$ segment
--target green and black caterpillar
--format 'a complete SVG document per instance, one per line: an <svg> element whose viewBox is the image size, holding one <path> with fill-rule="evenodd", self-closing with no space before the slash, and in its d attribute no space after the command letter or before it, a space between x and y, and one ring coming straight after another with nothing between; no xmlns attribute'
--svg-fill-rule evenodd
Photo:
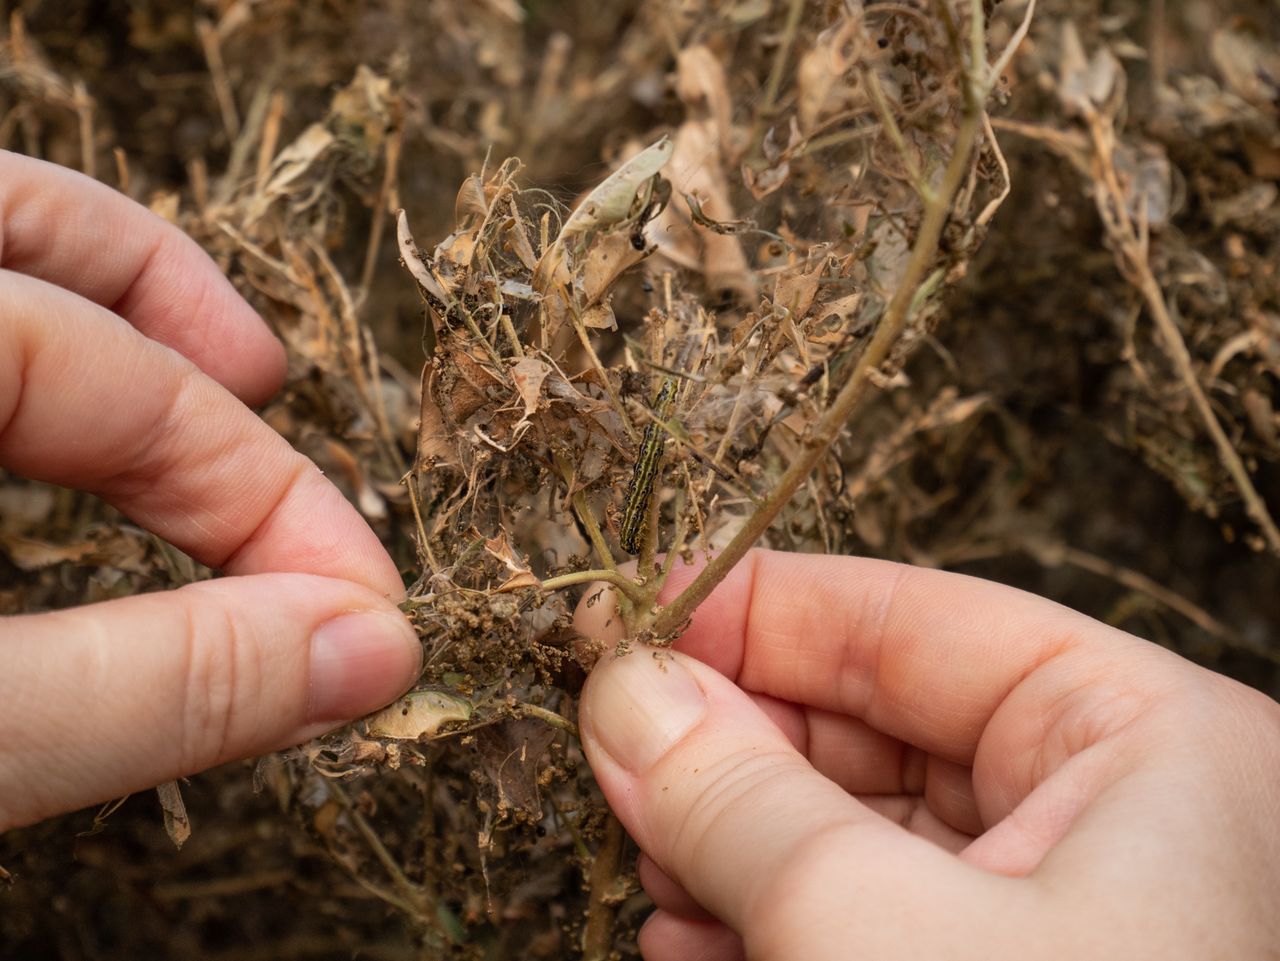
<svg viewBox="0 0 1280 961"><path fill-rule="evenodd" d="M649 512L649 504L664 452L666 431L663 424L669 416L676 394L676 386L673 378L668 377L664 381L653 404L653 418L645 428L638 451L636 462L625 497L620 528L620 544L627 553L636 554L640 553L640 541Z"/></svg>

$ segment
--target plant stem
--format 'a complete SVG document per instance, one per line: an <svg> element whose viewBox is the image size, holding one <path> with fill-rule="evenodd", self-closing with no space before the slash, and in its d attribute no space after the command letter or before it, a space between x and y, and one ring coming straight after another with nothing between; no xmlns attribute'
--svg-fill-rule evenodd
<svg viewBox="0 0 1280 961"><path fill-rule="evenodd" d="M1280 555L1280 533L1239 454L1223 429L1198 378L1192 357L1180 330L1170 314L1163 289L1152 271L1147 251L1145 221L1135 224L1129 212L1125 192L1116 174L1113 157L1114 129L1109 119L1091 108L1086 117L1090 131L1099 178L1106 191L1097 197L1097 206L1106 228L1116 243L1121 271L1143 296L1165 350L1172 361L1206 430L1209 434L1244 503L1247 515L1259 526L1270 552Z"/></svg>
<svg viewBox="0 0 1280 961"><path fill-rule="evenodd" d="M953 200L965 177L982 122L982 103L967 93L954 151L939 187L927 197L923 220L904 274L867 349L826 413L822 416L807 439L801 453L781 477L773 491L721 553L710 562L684 592L660 612L653 627L658 637L666 637L682 625L767 529L824 456L867 391L872 372L885 361L909 319L916 295L931 268ZM975 85L969 81L967 91L972 91Z"/></svg>
<svg viewBox="0 0 1280 961"><path fill-rule="evenodd" d="M805 5L805 0L791 0L779 45L775 54L774 60L761 102L760 115L766 117L772 114L786 69L790 53L795 41L800 21Z"/></svg>
<svg viewBox="0 0 1280 961"><path fill-rule="evenodd" d="M572 495L572 505L580 520L587 531L589 538L601 564L611 571L616 570L616 563L599 527L594 514L591 510L584 493L580 490ZM572 483L571 476L566 473L565 480L566 484Z"/></svg>
<svg viewBox="0 0 1280 961"><path fill-rule="evenodd" d="M605 961L611 952L614 916L613 892L621 865L626 835L618 819L610 813L605 826L604 837L593 861L590 872L590 898L587 921L583 936L583 961Z"/></svg>
<svg viewBox="0 0 1280 961"><path fill-rule="evenodd" d="M599 569L567 573L541 581L542 590L549 592L577 584L601 581L606 582L615 587L633 601L639 603L645 599L644 594L633 581L615 570Z"/></svg>

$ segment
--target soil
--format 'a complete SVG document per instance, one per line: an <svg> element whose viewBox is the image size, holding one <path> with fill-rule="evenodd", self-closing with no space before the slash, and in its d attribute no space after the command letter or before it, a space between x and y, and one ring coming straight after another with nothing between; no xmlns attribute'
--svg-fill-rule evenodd
<svg viewBox="0 0 1280 961"><path fill-rule="evenodd" d="M596 538L615 545L632 509L644 513L640 549L696 554L731 543L851 377L869 382L845 429L761 540L775 549L866 554L976 574L1040 593L1280 697L1280 544L1267 530L1280 508L1280 25L1274 0L1043 0L985 104L988 119L935 249L923 242L929 200L970 119L959 53L935 4L786 0L365 2L0 0L0 146L85 170L176 222L202 243L290 348L290 384L262 413L356 502L401 566L428 665L413 700L398 706L409 737L370 719L284 755L229 765L178 786L192 832L179 849L152 792L0 836L0 959L636 957L634 934L649 907L603 803L573 734L574 703L591 657L568 623L584 585L541 590L544 581L593 567ZM52 609L171 587L213 575L93 498L0 472L0 614ZM1027 4L987 0L989 58L1014 41ZM880 359L875 340L920 248L922 274ZM638 612L635 633L663 641L662 622ZM644 484L645 437L660 459Z"/></svg>

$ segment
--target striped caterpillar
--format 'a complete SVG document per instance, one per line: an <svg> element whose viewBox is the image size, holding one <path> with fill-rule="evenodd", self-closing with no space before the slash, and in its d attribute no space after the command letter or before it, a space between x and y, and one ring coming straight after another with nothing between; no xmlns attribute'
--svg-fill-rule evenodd
<svg viewBox="0 0 1280 961"><path fill-rule="evenodd" d="M640 540L647 520L654 484L658 475L664 451L666 431L662 423L669 415L676 391L674 379L666 378L653 404L654 418L646 427L638 450L636 462L624 500L620 530L620 544L626 553L639 554Z"/></svg>

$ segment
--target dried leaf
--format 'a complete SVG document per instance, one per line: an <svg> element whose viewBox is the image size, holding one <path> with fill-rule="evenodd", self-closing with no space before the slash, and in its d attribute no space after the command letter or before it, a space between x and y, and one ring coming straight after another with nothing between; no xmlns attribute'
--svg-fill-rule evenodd
<svg viewBox="0 0 1280 961"><path fill-rule="evenodd" d="M1273 448L1277 446L1277 439L1280 424L1269 398L1257 389L1249 388L1242 393L1241 402L1251 427L1259 439L1268 447Z"/></svg>
<svg viewBox="0 0 1280 961"><path fill-rule="evenodd" d="M303 133L281 152L272 164L266 185L252 200L245 219L250 226L261 220L276 201L297 192L313 193L316 179L312 174L313 169L326 160L337 143L334 135L324 124L316 123L306 128Z"/></svg>
<svg viewBox="0 0 1280 961"><path fill-rule="evenodd" d="M446 302L448 298L444 291L423 260L409 228L406 212L402 209L397 212L397 239L402 261L422 290L434 297L441 302Z"/></svg>
<svg viewBox="0 0 1280 961"><path fill-rule="evenodd" d="M542 806L538 781L538 770L547 749L557 732L540 721L529 719L514 719L483 728L476 732L476 746L480 767L496 793L499 811L505 814L519 814L533 822L542 820Z"/></svg>
<svg viewBox="0 0 1280 961"><path fill-rule="evenodd" d="M415 740L436 735L444 724L454 722L465 722L471 718L474 708L470 701L446 692L434 690L422 690L411 692L366 720L366 729L369 736L402 740Z"/></svg>
<svg viewBox="0 0 1280 961"><path fill-rule="evenodd" d="M431 469L437 466L460 467L462 462L452 440L452 435L445 423L443 413L436 401L434 385L438 375L437 368L429 361L423 368L421 387L421 401L417 448L417 464L420 469Z"/></svg>
<svg viewBox="0 0 1280 961"><path fill-rule="evenodd" d="M743 181L755 199L760 200L782 187L790 176L790 163L784 163L758 171L748 166L744 165L741 170Z"/></svg>
<svg viewBox="0 0 1280 961"><path fill-rule="evenodd" d="M1111 117L1123 104L1126 86L1126 79L1122 65L1108 47L1100 47L1091 58L1087 58L1074 23L1067 19L1062 29L1058 95L1064 107L1069 113L1080 114L1096 110Z"/></svg>
<svg viewBox="0 0 1280 961"><path fill-rule="evenodd" d="M68 544L56 544L34 538L12 535L2 535L0 539L0 544L18 569L26 571L36 570L66 562L79 562L93 552L97 545L92 541L86 540Z"/></svg>
<svg viewBox="0 0 1280 961"><path fill-rule="evenodd" d="M818 257L816 264L806 271L800 265L781 274L777 280L773 299L775 307L781 311L786 311L793 320L801 320L806 316L816 296L820 279L826 268L826 257Z"/></svg>
<svg viewBox="0 0 1280 961"><path fill-rule="evenodd" d="M697 44L681 50L677 55L677 69L676 92L684 104L695 111L704 113L710 122L720 153L731 154L735 149L732 116L732 102L723 65L707 45Z"/></svg>
<svg viewBox="0 0 1280 961"><path fill-rule="evenodd" d="M720 223L734 222L736 216L712 125L708 122L689 121L681 126L675 137L675 151L669 172L674 192L685 197L697 195L697 213L688 202L671 204L659 217L654 230L659 252L677 264L703 273L712 289L727 289L737 292L747 301L755 300L757 292L755 280L738 238L726 230L704 230L693 227L699 218Z"/></svg>
<svg viewBox="0 0 1280 961"><path fill-rule="evenodd" d="M537 588L541 586L541 580L530 571L521 571L513 576L494 589L494 593L507 593L530 588Z"/></svg>
<svg viewBox="0 0 1280 961"><path fill-rule="evenodd" d="M489 213L489 205L485 193L484 185L478 174L473 173L464 180L457 194L454 213L455 223L462 224L471 214L483 217Z"/></svg>
<svg viewBox="0 0 1280 961"><path fill-rule="evenodd" d="M616 317L610 305L606 304L597 304L587 308L581 315L581 322L587 329L617 330L617 324Z"/></svg>
<svg viewBox="0 0 1280 961"><path fill-rule="evenodd" d="M674 148L670 139L665 136L627 161L589 194L563 225L559 237L560 244L591 231L605 230L617 225L628 217L638 193L647 181L658 173L671 158Z"/></svg>
<svg viewBox="0 0 1280 961"><path fill-rule="evenodd" d="M538 259L522 224L519 220L513 220L511 224L503 233L508 245L527 269L536 270Z"/></svg>
<svg viewBox="0 0 1280 961"><path fill-rule="evenodd" d="M536 358L524 357L514 365L511 373L512 379L525 405L525 418L533 414L538 408L543 383L551 370L550 365Z"/></svg>
<svg viewBox="0 0 1280 961"><path fill-rule="evenodd" d="M504 564L508 569L517 574L527 573L529 569L528 565L522 560L511 545L506 531L501 529L495 537L486 539L484 544L486 552Z"/></svg>
<svg viewBox="0 0 1280 961"><path fill-rule="evenodd" d="M1280 52L1269 46L1258 36L1243 29L1237 23L1215 30L1210 43L1210 54L1227 88L1247 102L1272 111L1280 98Z"/></svg>
<svg viewBox="0 0 1280 961"><path fill-rule="evenodd" d="M159 785L156 789L162 809L166 833L177 849L181 849L191 833L191 827L179 786L175 780Z"/></svg>

